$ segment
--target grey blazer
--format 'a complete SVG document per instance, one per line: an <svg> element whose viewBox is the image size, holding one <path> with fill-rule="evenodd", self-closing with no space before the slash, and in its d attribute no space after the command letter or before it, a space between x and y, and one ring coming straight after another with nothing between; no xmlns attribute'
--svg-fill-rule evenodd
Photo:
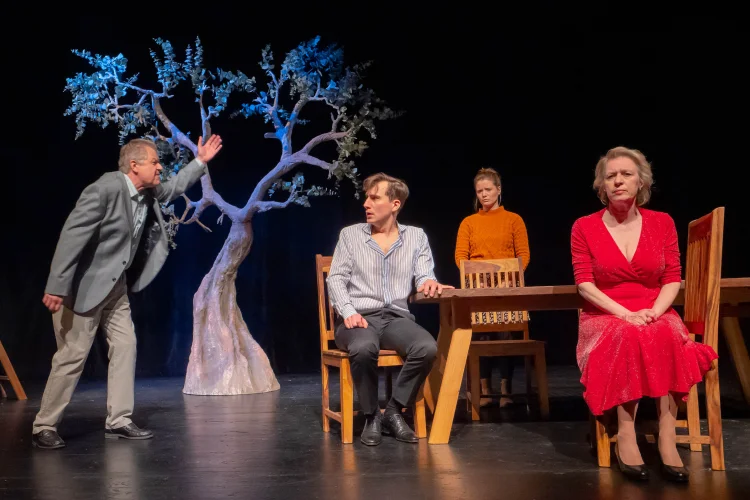
<svg viewBox="0 0 750 500"><path fill-rule="evenodd" d="M127 268L127 281L131 291L137 292L145 288L159 272L168 254L168 240L159 203L168 203L181 195L207 172L205 164L194 159L173 178L155 187L142 191L148 208L147 215L136 250L132 252L132 237L134 226L130 195L124 175L118 171L108 172L84 189L63 227L52 261L45 293L65 297L64 304L78 313L85 313L100 304L110 292L120 276Z"/></svg>

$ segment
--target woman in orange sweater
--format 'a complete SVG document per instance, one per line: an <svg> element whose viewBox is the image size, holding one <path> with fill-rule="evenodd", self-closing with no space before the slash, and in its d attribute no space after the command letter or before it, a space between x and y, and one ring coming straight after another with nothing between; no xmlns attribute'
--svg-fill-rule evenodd
<svg viewBox="0 0 750 500"><path fill-rule="evenodd" d="M521 257L524 270L528 267L530 255L527 232L524 222L518 214L505 210L501 203L501 180L499 174L492 168L481 168L474 179L476 213L465 218L459 227L455 252L456 265L460 266L460 260L517 258ZM497 359L501 374L501 395L511 394L512 377L515 357L502 357ZM492 362L496 359L483 357L480 361L480 382L482 395L491 394L491 382ZM512 338L510 332L499 332L493 335L499 340L508 340ZM511 403L510 397L501 397L500 407L504 407ZM480 406L485 406L490 403L491 398L481 398ZM490 340L488 335L482 340Z"/></svg>

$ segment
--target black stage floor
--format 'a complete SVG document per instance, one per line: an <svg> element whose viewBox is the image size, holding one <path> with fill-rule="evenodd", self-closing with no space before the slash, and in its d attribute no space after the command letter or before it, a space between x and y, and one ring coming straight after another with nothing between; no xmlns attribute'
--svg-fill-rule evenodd
<svg viewBox="0 0 750 500"><path fill-rule="evenodd" d="M711 472L707 446L702 454L680 450L693 475L688 486L665 483L658 475L658 452L644 441L641 450L654 475L644 486L627 482L615 467L600 470L587 444L588 424L575 367L549 367L552 419L541 423L520 404L513 410L485 409L482 423L467 422L464 400L460 400L450 445L404 444L385 436L382 445L372 448L361 445L357 438L362 422L356 421L354 445L341 445L338 425L333 421L331 434L321 432L319 375L280 376L281 391L262 395L214 397L182 395L182 379L137 379L135 422L154 431L155 439L144 441L104 440L103 431L106 402L105 381L81 382L59 430L68 447L60 450L39 450L31 448L31 424L40 402L42 384L26 386L29 401L4 400L0 401L0 499L8 499L246 499L390 499L538 499L557 498L592 499L711 499L746 498L750 489L750 411L729 384L722 388L727 472ZM653 404L643 404L638 416L653 416ZM523 372L519 368L516 383L523 387Z"/></svg>

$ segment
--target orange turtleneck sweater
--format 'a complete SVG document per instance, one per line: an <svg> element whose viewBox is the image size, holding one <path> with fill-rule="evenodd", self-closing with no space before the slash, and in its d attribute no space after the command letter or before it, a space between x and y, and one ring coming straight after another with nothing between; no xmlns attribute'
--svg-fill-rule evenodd
<svg viewBox="0 0 750 500"><path fill-rule="evenodd" d="M461 260L490 259L499 259L521 257L524 271L529 263L530 255L527 232L524 222L518 214L508 211L501 206L494 210L487 212L481 209L476 213L465 218L459 227L455 251L455 257L456 265L459 266Z"/></svg>

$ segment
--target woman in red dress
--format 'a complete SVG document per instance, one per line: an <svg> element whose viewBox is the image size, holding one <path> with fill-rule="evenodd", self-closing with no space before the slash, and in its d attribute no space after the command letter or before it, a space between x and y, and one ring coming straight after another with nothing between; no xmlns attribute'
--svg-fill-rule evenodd
<svg viewBox="0 0 750 500"><path fill-rule="evenodd" d="M640 397L647 396L657 399L659 422L658 447L666 477L678 481L687 481L688 476L676 448L675 424L678 398L685 400L691 387L700 381L718 356L710 346L691 341L683 321L671 306L680 288L681 272L677 233L673 219L668 214L641 208L649 199L653 178L650 166L642 152L618 146L610 150L597 164L594 186L606 208L578 219L572 227L571 246L575 279L579 292L587 302L580 315L577 361L582 374L581 382L584 386L584 398L593 414L600 415L609 410L616 410L618 423L616 454L620 468L628 477L645 480L648 474L636 443L634 423Z"/></svg>

